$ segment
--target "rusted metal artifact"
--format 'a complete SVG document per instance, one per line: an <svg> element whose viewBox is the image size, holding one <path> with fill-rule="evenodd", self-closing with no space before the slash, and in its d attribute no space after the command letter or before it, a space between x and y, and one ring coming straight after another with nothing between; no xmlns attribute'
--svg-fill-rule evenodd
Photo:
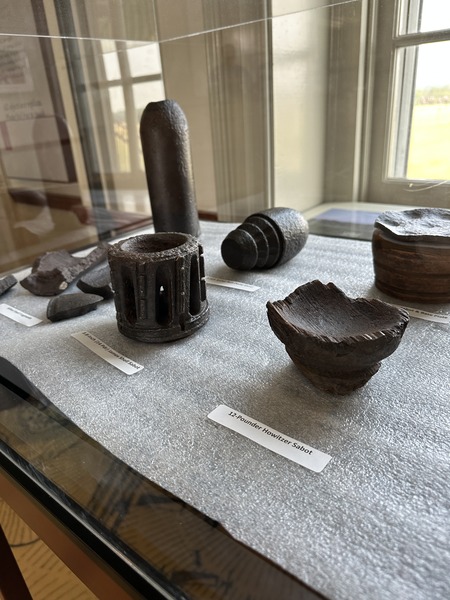
<svg viewBox="0 0 450 600"><path fill-rule="evenodd" d="M392 211L383 212L376 220L372 240L372 247L376 287L387 294L410 302L441 303L450 302L450 210L435 208L421 208L396 212Z"/></svg>
<svg viewBox="0 0 450 600"><path fill-rule="evenodd" d="M15 285L17 284L17 280L14 275L8 275L0 280L0 296L5 293Z"/></svg>
<svg viewBox="0 0 450 600"><path fill-rule="evenodd" d="M316 280L299 287L282 301L267 302L268 318L272 329L277 337L283 342L290 357L303 374L308 379L317 387L325 391L342 395L350 392L364 385L380 368L380 361L389 356L397 349L409 320L407 311L376 299L350 299L332 283L324 284Z"/></svg>
<svg viewBox="0 0 450 600"><path fill-rule="evenodd" d="M264 210L251 215L236 229L230 232L223 241L221 247L222 258L229 267L238 270L250 270L256 268L267 269L285 263L299 253L306 243L309 231L308 222L297 210L281 207Z"/></svg>
<svg viewBox="0 0 450 600"><path fill-rule="evenodd" d="M149 103L143 111L140 124L140 134L155 232L181 232L196 236L200 234L200 229L195 196L188 124L184 113L178 104L172 99Z"/></svg>
<svg viewBox="0 0 450 600"><path fill-rule="evenodd" d="M30 275L19 282L26 289L32 293L39 296L53 296L62 293L75 280L94 266L105 260L107 256L108 244L100 244L86 256L81 258L76 257L64 250L49 252L39 257L34 261Z"/></svg>
<svg viewBox="0 0 450 600"><path fill-rule="evenodd" d="M209 316L209 310L206 293L203 250L194 236L182 233L161 232L153 234L139 235L120 242L112 246L108 254L119 332L131 338L145 342L165 342L188 336L205 324Z"/></svg>
<svg viewBox="0 0 450 600"><path fill-rule="evenodd" d="M109 264L106 264L96 267L89 271L78 280L76 285L82 292L101 296L106 299L109 299L113 297L113 291L111 285L111 278Z"/></svg>
<svg viewBox="0 0 450 600"><path fill-rule="evenodd" d="M104 298L98 295L88 293L78 292L77 293L63 294L59 296L52 298L47 305L47 317L50 321L55 322L84 315L96 309L98 304L104 300Z"/></svg>

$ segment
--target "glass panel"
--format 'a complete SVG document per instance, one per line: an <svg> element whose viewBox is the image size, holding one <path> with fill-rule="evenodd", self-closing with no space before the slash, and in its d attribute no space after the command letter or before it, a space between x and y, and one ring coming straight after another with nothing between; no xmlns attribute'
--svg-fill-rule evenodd
<svg viewBox="0 0 450 600"><path fill-rule="evenodd" d="M22 474L21 482L30 487L46 508L57 512L59 520L70 527L79 540L94 545L96 554L137 591L130 596L124 593L121 597L158 598L246 598L253 594L253 598L303 598L307 600L319 600L319 596L307 589L296 579L230 536L223 527L143 476L115 457L77 427L9 362L0 357L0 477L4 470ZM164 592L160 596L150 582ZM234 595L228 595L227 589L232 589Z"/></svg>
<svg viewBox="0 0 450 600"><path fill-rule="evenodd" d="M101 46L103 50L103 60L106 78L109 81L119 80L121 75L120 71L120 67L116 48L114 42L108 41L102 41Z"/></svg>
<svg viewBox="0 0 450 600"><path fill-rule="evenodd" d="M158 36L161 41L208 31L214 29L220 29L241 24L247 24L273 17L348 3L348 0L231 0L220 2L213 0L191 0L187 2L180 0L154 0L158 27ZM353 0L355 4L361 0Z"/></svg>
<svg viewBox="0 0 450 600"><path fill-rule="evenodd" d="M53 44L49 38L2 36L0 40L3 64L7 67L0 82L0 271L7 271L31 262L38 254L64 246L67 250L76 249L98 241L97 229L84 217L93 207L80 154L80 134L75 122L65 113L60 86L65 80L65 66L61 56L54 52ZM60 74L60 83L53 76L54 71Z"/></svg>
<svg viewBox="0 0 450 600"><path fill-rule="evenodd" d="M26 264L54 244L40 234L53 227L55 206L65 209L62 242L67 250L113 236L122 223L137 224L151 215L139 133L140 116L147 103L168 97L178 101L188 119L197 204L201 212L218 214L220 219L237 221L272 204L291 205L303 210L320 201L323 185L329 40L360 1L348 2L309 0L284 3L192 1L189 6L176 0L157 2L154 15L152 3L135 1L125 9L123 1L95 3L62 1L55 4L34 5L41 21L46 17L52 32L58 25L65 38L2 37L4 69L0 115L0 157L5 175L4 194L21 198L20 211L5 201L3 222L18 230L5 232L3 238L12 240L3 256L17 250L15 239L26 223L27 239L19 242L30 249L15 262L3 265L4 272L18 264ZM45 115L48 130L45 136L46 167L42 166L32 136L34 119ZM151 39L156 16L161 38L172 37L159 44L135 41L140 36ZM179 39L178 34L218 27L225 28ZM334 12L326 7L342 4L342 16L332 24ZM24 190L28 198L33 193L34 209L23 207ZM36 246L28 240L29 232L41 235ZM64 143L60 141L56 122L65 129ZM74 218L74 240L66 231ZM278 17L267 20L272 10ZM360 19L358 9L351 20ZM50 176L50 168L59 172Z"/></svg>
<svg viewBox="0 0 450 600"><path fill-rule="evenodd" d="M271 4L272 6L272 17L282 16L310 10L336 6L342 4L358 4L358 2L342 0L272 0Z"/></svg>
<svg viewBox="0 0 450 600"><path fill-rule="evenodd" d="M400 34L406 34L425 33L450 29L450 4L441 0L402 0L400 5L399 22Z"/></svg>
<svg viewBox="0 0 450 600"><path fill-rule="evenodd" d="M435 180L446 181L450 179L450 169L448 158L450 151L450 76L446 69L442 69L442 64L450 64L450 42L445 41L409 47L398 51L397 56L399 67L397 75L396 109L392 132L392 141L391 163L389 173L393 177L423 180Z"/></svg>
<svg viewBox="0 0 450 600"><path fill-rule="evenodd" d="M450 154L450 72L441 66L450 64L450 41L421 45L418 52L416 81L409 150L407 178L415 179L450 180L450 164L448 158Z"/></svg>
<svg viewBox="0 0 450 600"><path fill-rule="evenodd" d="M274 18L272 26L273 56L274 168L275 202L280 206L299 207L301 201L303 210L317 204L323 192L323 183L325 124L326 100L330 10L303 12L293 15Z"/></svg>
<svg viewBox="0 0 450 600"><path fill-rule="evenodd" d="M49 31L53 35L62 34L69 37L107 40L162 41L217 29L256 21L271 16L280 16L327 6L331 6L361 0L272 0L229 0L221 2L214 0L127 0L106 0L94 2L87 0L59 0L55 3L55 10L60 20L65 23L64 31L59 32L53 21L48 24L46 18L51 3L46 3L45 10L43 0L17 0L13 2L1 2L0 7L0 22L2 26L2 32L20 35L47 35ZM29 17L33 13L37 21Z"/></svg>
<svg viewBox="0 0 450 600"><path fill-rule="evenodd" d="M0 14L1 34L28 35L46 35L48 31L47 23L44 17L44 10L42 0L17 0L13 2L6 2L4 1L0 3Z"/></svg>
<svg viewBox="0 0 450 600"><path fill-rule="evenodd" d="M450 3L439 0L422 0L422 6L420 22L420 32L427 32L437 30L450 29Z"/></svg>
<svg viewBox="0 0 450 600"><path fill-rule="evenodd" d="M136 121L136 135L139 135L139 126L142 113L149 102L156 102L165 99L164 90L164 86L162 81L149 81L151 82L138 83L133 85L133 90L134 102L136 110L136 113L138 117ZM143 173L145 169L143 155L141 144L140 143L138 148L139 158L139 167Z"/></svg>
<svg viewBox="0 0 450 600"><path fill-rule="evenodd" d="M159 44L154 44L136 45L128 45L130 46L127 51L128 60L130 68L130 73L132 77L136 77L161 74L161 63L159 49Z"/></svg>
<svg viewBox="0 0 450 600"><path fill-rule="evenodd" d="M179 0L155 0L159 40L169 40L211 30L259 21L270 16L268 0L250 0L243 2L236 0L230 0L226 2L218 2L214 0L191 0L187 3Z"/></svg>
<svg viewBox="0 0 450 600"><path fill-rule="evenodd" d="M164 99L164 86L162 80L157 81L152 81L134 84L133 87L134 101L139 122L141 117L142 111L149 102L156 102Z"/></svg>
<svg viewBox="0 0 450 600"><path fill-rule="evenodd" d="M55 4L55 9L57 13L62 34L71 37L93 39L99 39L147 41L157 40L154 6L153 0L113 0L92 2L88 0L59 0Z"/></svg>
<svg viewBox="0 0 450 600"><path fill-rule="evenodd" d="M116 169L120 172L125 172L130 170L129 150L129 144L125 113L125 104L123 90L121 86L116 86L108 88L113 123L114 136L116 155Z"/></svg>

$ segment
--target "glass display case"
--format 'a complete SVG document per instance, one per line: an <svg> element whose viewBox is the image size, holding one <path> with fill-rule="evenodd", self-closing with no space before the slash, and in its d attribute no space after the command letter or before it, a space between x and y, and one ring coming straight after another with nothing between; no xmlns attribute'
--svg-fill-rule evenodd
<svg viewBox="0 0 450 600"><path fill-rule="evenodd" d="M37 257L60 249L81 257L97 246L154 230L140 131L141 114L149 103L175 99L186 116L211 315L208 323L189 340L158 345L132 341L118 333L112 299L93 313L57 324L47 320L47 299L30 294L18 284L0 296L0 326L4 343L0 359L0 495L29 515L38 507L33 523L56 523L54 536L78 549L99 571L68 564L99 597L232 598L444 598L450 584L445 562L450 558L448 475L449 304L411 304L411 320L400 348L368 385L344 398L316 390L286 361L265 317L265 303L283 298L305 281L334 282L352 297L373 297L401 305L375 288L370 240L379 213L417 208L450 208L449 168L450 82L447 66L450 43L450 10L437 0L96 0L8 0L0 3L0 280L11 274L22 280ZM309 239L299 256L274 270L245 272L229 269L221 260L220 245L225 236L251 214L279 206L300 211L309 222ZM322 473L313 473L207 419L221 405L300 447L318 448L333 458ZM80 345L73 335L85 331L120 358L140 364L142 372L125 376ZM13 311L38 318L36 328L10 318Z"/></svg>

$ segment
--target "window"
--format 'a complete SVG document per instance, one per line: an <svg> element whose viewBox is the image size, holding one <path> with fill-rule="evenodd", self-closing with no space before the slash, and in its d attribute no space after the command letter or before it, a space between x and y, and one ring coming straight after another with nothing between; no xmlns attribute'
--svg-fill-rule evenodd
<svg viewBox="0 0 450 600"><path fill-rule="evenodd" d="M125 218L132 218L133 212L139 217L149 216L150 208L139 134L139 125L141 114L147 103L165 98L159 47L155 40L154 21L149 3L144 0L139 0L134 10L127 9L124 2L110 3L91 3L83 1L75 4L65 0L55 4L56 17L70 79L70 89L65 89L67 96L73 99L77 125L82 143L82 153L93 204L98 220L106 215L104 228L108 230L108 210L130 213Z"/></svg>
<svg viewBox="0 0 450 600"><path fill-rule="evenodd" d="M161 71L161 65L158 45L154 43L142 43L121 41L101 40L100 42L103 65L98 69L96 86L100 89L108 90L109 101L108 105L109 121L113 125L115 153L114 157L115 171L121 173L138 174L144 172L144 164L140 144L138 140L140 115L148 102L163 99L164 93Z"/></svg>
<svg viewBox="0 0 450 600"><path fill-rule="evenodd" d="M376 24L375 52L372 109L366 113L370 119L368 131L370 138L370 150L366 156L364 200L378 202L411 205L450 207L450 70L450 4L439 0L380 0L377 11L373 11L372 18Z"/></svg>

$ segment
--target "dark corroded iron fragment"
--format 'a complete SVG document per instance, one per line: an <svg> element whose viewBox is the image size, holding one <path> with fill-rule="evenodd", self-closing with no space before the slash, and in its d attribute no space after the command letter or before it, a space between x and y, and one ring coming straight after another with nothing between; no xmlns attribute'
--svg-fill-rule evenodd
<svg viewBox="0 0 450 600"><path fill-rule="evenodd" d="M0 279L0 296L17 284L17 280L12 274Z"/></svg>
<svg viewBox="0 0 450 600"><path fill-rule="evenodd" d="M267 303L268 317L271 327L275 334L283 343L289 356L305 377L317 387L325 391L342 395L350 392L364 385L379 370L382 360L390 355L397 349L409 320L409 316L406 310L375 299L367 299L363 298L351 299L332 283L324 284L316 280L299 287L283 300Z"/></svg>
<svg viewBox="0 0 450 600"><path fill-rule="evenodd" d="M250 270L255 268L266 269L285 263L299 253L306 243L309 231L309 227L305 218L296 210L282 207L278 207L252 214L236 229L230 232L223 241L221 247L222 258L229 267L238 270Z"/></svg>
<svg viewBox="0 0 450 600"><path fill-rule="evenodd" d="M39 296L51 296L60 294L76 279L94 266L106 259L107 256L108 244L101 244L85 257L79 258L73 256L65 250L49 252L37 258L33 264L31 274L20 282L23 287L32 293Z"/></svg>
<svg viewBox="0 0 450 600"><path fill-rule="evenodd" d="M105 264L94 268L83 275L77 283L78 288L85 293L96 294L103 297L105 299L113 298L113 291L111 285L111 277L109 265Z"/></svg>
<svg viewBox="0 0 450 600"><path fill-rule="evenodd" d="M80 316L96 309L98 304L103 301L103 297L93 294L79 293L64 294L51 299L47 306L47 317L50 321L55 322Z"/></svg>
<svg viewBox="0 0 450 600"><path fill-rule="evenodd" d="M198 236L200 231L195 195L188 124L184 113L176 101L170 100L149 103L143 111L140 124L140 134L155 232L180 232Z"/></svg>

